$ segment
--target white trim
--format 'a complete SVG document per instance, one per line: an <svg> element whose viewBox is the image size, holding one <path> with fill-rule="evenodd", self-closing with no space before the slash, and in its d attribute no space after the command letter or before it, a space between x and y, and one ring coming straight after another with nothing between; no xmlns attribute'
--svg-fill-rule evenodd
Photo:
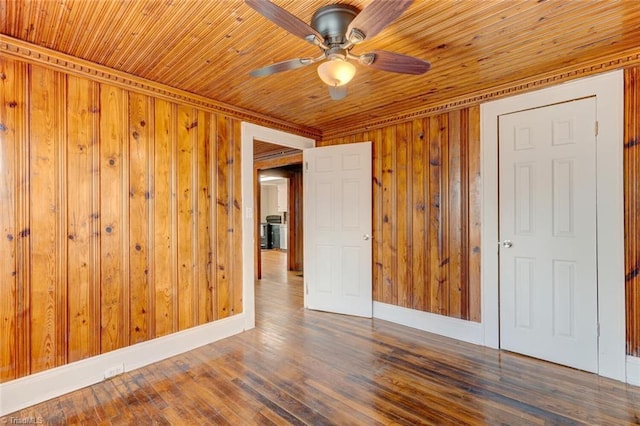
<svg viewBox="0 0 640 426"><path fill-rule="evenodd" d="M597 154L598 278L598 305L600 329L598 374L619 380L625 381L625 327L623 165L623 71L616 71L573 81L537 91L491 102L481 105L481 125L482 227L482 283L482 322L484 330L484 345L499 348L498 257L497 249L498 233L498 192L497 123L498 115L596 95L596 106L599 131L597 139Z"/></svg>
<svg viewBox="0 0 640 426"><path fill-rule="evenodd" d="M148 341L147 341L58 367L0 384L0 417L47 400L105 380L105 372L116 367L122 368L124 372L131 371L242 332L245 322L244 313Z"/></svg>
<svg viewBox="0 0 640 426"><path fill-rule="evenodd" d="M242 204L244 212L243 217L242 246L243 280L243 311L245 315L245 329L255 328L254 253L254 210L253 201L254 197L253 190L253 149L254 139L279 145L301 149L315 147L315 140L277 130L245 122L242 122L241 126L242 190Z"/></svg>
<svg viewBox="0 0 640 426"><path fill-rule="evenodd" d="M482 325L478 323L445 316L388 304L373 301L373 317L379 319L388 321L432 333L474 344L482 344L483 336L482 331Z"/></svg>
<svg viewBox="0 0 640 426"><path fill-rule="evenodd" d="M631 356L626 356L626 371L627 369L626 378L626 382L632 385L640 386L640 358Z"/></svg>

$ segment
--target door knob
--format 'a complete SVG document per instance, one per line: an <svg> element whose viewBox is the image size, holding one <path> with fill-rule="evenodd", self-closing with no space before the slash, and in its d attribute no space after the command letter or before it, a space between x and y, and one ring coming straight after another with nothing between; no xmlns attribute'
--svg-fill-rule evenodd
<svg viewBox="0 0 640 426"><path fill-rule="evenodd" d="M368 234L364 234L363 236L363 240L368 240L373 238L372 236Z"/></svg>
<svg viewBox="0 0 640 426"><path fill-rule="evenodd" d="M513 245L512 241L510 240L505 240L501 243L504 248L511 248Z"/></svg>

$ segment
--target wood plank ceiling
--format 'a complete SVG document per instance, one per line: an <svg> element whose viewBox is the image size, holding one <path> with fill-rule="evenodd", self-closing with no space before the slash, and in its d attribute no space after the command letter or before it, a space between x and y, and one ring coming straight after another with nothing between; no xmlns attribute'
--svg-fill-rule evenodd
<svg viewBox="0 0 640 426"><path fill-rule="evenodd" d="M496 90L580 67L596 65L611 58L638 54L640 37L640 0L613 1L529 0L482 1L418 0L398 19L374 38L354 48L355 54L382 48L430 60L433 69L423 76L410 76L372 70L360 65L344 101L332 101L325 86L316 75L315 65L267 77L251 78L248 74L252 69L297 57L318 56L317 48L284 31L251 9L241 0L208 1L176 0L100 1L78 0L0 0L0 33L219 101L263 114L327 134L365 123L378 121L492 90ZM304 21L309 22L314 11L332 0L273 0ZM362 9L370 0L342 0Z"/></svg>

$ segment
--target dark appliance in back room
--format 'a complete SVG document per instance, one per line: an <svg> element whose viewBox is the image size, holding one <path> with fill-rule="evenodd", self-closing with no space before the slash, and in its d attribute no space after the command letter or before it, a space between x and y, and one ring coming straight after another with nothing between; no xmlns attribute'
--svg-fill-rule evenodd
<svg viewBox="0 0 640 426"><path fill-rule="evenodd" d="M261 223L260 226L260 231L261 249L266 249L268 246L268 242L269 238L268 237L269 233L268 231L269 225L266 223Z"/></svg>
<svg viewBox="0 0 640 426"><path fill-rule="evenodd" d="M267 227L267 240L266 244L268 249L280 248L280 226L279 226L282 222L282 217L279 215L266 215Z"/></svg>

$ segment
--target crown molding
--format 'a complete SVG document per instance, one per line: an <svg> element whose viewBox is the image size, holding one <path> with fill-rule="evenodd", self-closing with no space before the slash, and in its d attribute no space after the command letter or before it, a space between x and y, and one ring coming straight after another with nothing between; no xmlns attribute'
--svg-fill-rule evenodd
<svg viewBox="0 0 640 426"><path fill-rule="evenodd" d="M365 121L353 116L335 121L331 128L322 130L298 125L273 118L253 111L240 108L113 69L8 36L0 34L0 52L29 63L34 63L68 73L170 101L193 106L201 109L223 114L233 118L307 137L317 140L326 140L344 137L377 129L449 111L473 106L485 102L613 70L640 64L640 52L638 48L590 62L570 65L533 78L518 80L504 85L481 89L477 91L418 108L409 107L402 113L389 117Z"/></svg>
<svg viewBox="0 0 640 426"><path fill-rule="evenodd" d="M587 63L574 64L533 78L523 79L499 86L481 89L476 92L453 98L443 102L431 104L427 108L413 109L408 109L404 112L387 118L367 121L358 120L353 117L348 117L344 120L336 121L331 129L324 129L322 135L322 141L349 136L398 124L413 120L435 115L444 112L468 107L489 101L514 95L601 73L640 64L640 49L635 49ZM354 122L359 123L358 127L347 125Z"/></svg>
<svg viewBox="0 0 640 426"><path fill-rule="evenodd" d="M321 131L283 121L245 109L240 108L136 76L69 55L8 36L0 34L0 52L29 63L33 63L57 70L65 73L90 79L98 82L120 87L130 91L136 92L178 103L190 105L197 108L226 115L233 118L307 137L318 140L321 138Z"/></svg>

